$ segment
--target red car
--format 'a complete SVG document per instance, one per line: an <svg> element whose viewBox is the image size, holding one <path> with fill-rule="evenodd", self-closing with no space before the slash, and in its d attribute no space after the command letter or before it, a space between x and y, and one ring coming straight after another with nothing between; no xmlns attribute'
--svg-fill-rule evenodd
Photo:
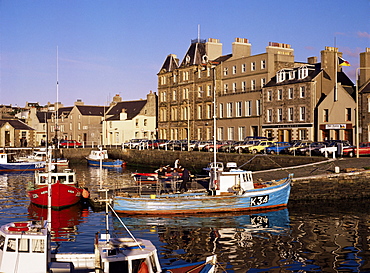
<svg viewBox="0 0 370 273"><path fill-rule="evenodd" d="M70 148L75 148L82 147L82 144L79 142L75 140L63 140L59 143L59 147L63 148L72 147Z"/></svg>
<svg viewBox="0 0 370 273"><path fill-rule="evenodd" d="M359 155L370 155L370 142L362 142L364 143L360 143L359 148ZM356 146L350 146L352 147L344 148L343 151L343 156L347 156L352 157L356 156L357 150Z"/></svg>

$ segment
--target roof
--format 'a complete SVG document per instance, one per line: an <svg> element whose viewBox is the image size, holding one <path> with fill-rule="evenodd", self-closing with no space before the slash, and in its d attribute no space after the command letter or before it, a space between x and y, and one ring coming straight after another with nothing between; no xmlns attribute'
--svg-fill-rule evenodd
<svg viewBox="0 0 370 273"><path fill-rule="evenodd" d="M9 123L14 129L21 130L34 130L33 128L29 126L25 123L19 120L9 119L0 119L0 126L1 128L4 124Z"/></svg>
<svg viewBox="0 0 370 273"><path fill-rule="evenodd" d="M94 116L104 116L104 112L106 108L103 106L94 106L80 105L76 105L77 109L79 110L82 115L89 116L87 115Z"/></svg>
<svg viewBox="0 0 370 273"><path fill-rule="evenodd" d="M108 111L107 115L111 115L113 117L111 117L106 120L119 120L120 118L120 114L124 108L127 115L127 119L131 119L138 115L147 102L147 100L139 100L137 101L133 101L119 102Z"/></svg>
<svg viewBox="0 0 370 273"><path fill-rule="evenodd" d="M168 55L161 68L161 72L163 70L165 70L165 72L169 72L173 71L178 68L178 60L175 55L171 54L169 55Z"/></svg>
<svg viewBox="0 0 370 273"><path fill-rule="evenodd" d="M205 42L200 40L196 40L196 42L191 43L191 44L181 64L181 66L192 65L198 65L207 62L207 57L206 59L207 54L206 49Z"/></svg>
<svg viewBox="0 0 370 273"><path fill-rule="evenodd" d="M37 117L39 122L42 123L47 123L47 119L51 119L51 117L54 112L47 111L49 112L43 111L37 111L36 113L36 117Z"/></svg>

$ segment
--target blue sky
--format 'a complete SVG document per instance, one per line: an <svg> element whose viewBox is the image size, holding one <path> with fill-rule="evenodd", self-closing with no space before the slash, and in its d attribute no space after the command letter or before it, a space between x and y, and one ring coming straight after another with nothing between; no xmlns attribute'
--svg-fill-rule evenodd
<svg viewBox="0 0 370 273"><path fill-rule="evenodd" d="M347 1L315 0L308 1L296 0L275 1L261 0L227 1L211 0L166 1L80 0L0 0L0 104L8 104L24 106L26 102L38 102L42 105L57 101L56 80L58 75L58 100L66 106L72 105L77 99L81 99L87 105L105 105L116 94L120 94L124 100L144 99L150 90L157 91L157 74L168 54L175 54L182 60L193 38L197 38L199 24L201 39L218 38L223 45L223 54L231 54L231 44L236 37L248 38L252 46L252 54L262 53L270 41L290 44L294 50L296 61L306 61L309 56L320 56L320 51L327 46L337 46L345 59L351 63L351 67L345 67L344 71L354 80L355 71L359 64L359 53L370 47L370 0Z"/></svg>

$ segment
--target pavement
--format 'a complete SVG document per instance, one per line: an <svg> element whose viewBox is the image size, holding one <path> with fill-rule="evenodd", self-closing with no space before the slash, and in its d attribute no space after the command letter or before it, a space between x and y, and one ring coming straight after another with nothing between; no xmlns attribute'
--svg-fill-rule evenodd
<svg viewBox="0 0 370 273"><path fill-rule="evenodd" d="M338 172L343 173L347 173L361 171L368 169L370 169L370 157L350 158L347 157L343 158L329 159L324 159L320 162L314 163L291 167L260 171L253 172L253 176L256 181L260 180L264 181L273 180L277 180L286 177L290 174L293 174L294 179L299 179L313 177L323 177L331 175Z"/></svg>

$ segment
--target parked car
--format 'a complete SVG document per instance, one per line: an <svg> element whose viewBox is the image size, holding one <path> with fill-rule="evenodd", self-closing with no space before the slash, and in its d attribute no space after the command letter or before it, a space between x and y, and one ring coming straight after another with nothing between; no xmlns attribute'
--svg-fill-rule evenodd
<svg viewBox="0 0 370 273"><path fill-rule="evenodd" d="M358 150L360 156L361 155L370 155L370 142L362 142L364 143L360 143ZM349 146L351 147L344 148L343 151L343 156L345 156L354 157L356 154L357 156L357 147L355 146Z"/></svg>
<svg viewBox="0 0 370 273"><path fill-rule="evenodd" d="M343 149L348 148L351 146L351 145L348 140L331 140L329 144L325 147L320 148L319 151L321 155L330 156L334 153L338 154L342 154ZM341 151L338 149L339 147L341 150Z"/></svg>
<svg viewBox="0 0 370 273"><path fill-rule="evenodd" d="M235 149L234 146L242 142L240 141L227 141L229 142L223 145L219 148L219 152L235 152Z"/></svg>
<svg viewBox="0 0 370 273"><path fill-rule="evenodd" d="M292 146L287 148L286 147L285 153L290 154L296 154L296 151L300 148L306 147L312 143L312 141L308 140L301 140L297 141L294 141Z"/></svg>
<svg viewBox="0 0 370 273"><path fill-rule="evenodd" d="M320 153L319 150L324 147L328 145L330 143L326 142L314 142L304 146L297 149L296 148L296 153L300 155L317 155Z"/></svg>
<svg viewBox="0 0 370 273"><path fill-rule="evenodd" d="M59 147L63 148L70 147L76 148L81 147L82 147L82 144L79 142L75 140L62 140L61 142L60 140Z"/></svg>
<svg viewBox="0 0 370 273"><path fill-rule="evenodd" d="M265 148L265 153L272 154L280 153L284 153L286 148L291 147L291 144L288 142L276 142L270 146Z"/></svg>
<svg viewBox="0 0 370 273"><path fill-rule="evenodd" d="M167 142L169 140L163 139L157 139L155 140L150 140L148 144L149 149L158 149L160 144Z"/></svg>
<svg viewBox="0 0 370 273"><path fill-rule="evenodd" d="M263 140L264 141L259 141L254 145L246 148L250 154L251 153L255 154L258 153L264 153L266 148L274 144L276 142L271 141L267 141Z"/></svg>
<svg viewBox="0 0 370 273"><path fill-rule="evenodd" d="M123 144L124 148L132 149L136 149L141 142L145 140L146 139L133 139L129 140L128 142L126 142Z"/></svg>
<svg viewBox="0 0 370 273"><path fill-rule="evenodd" d="M201 151L203 150L203 147L211 143L213 143L213 141L200 141L196 143L194 147L194 150Z"/></svg>
<svg viewBox="0 0 370 273"><path fill-rule="evenodd" d="M259 144L259 140L246 140L248 141L244 141L236 145L234 145L234 148L235 152L239 153L248 152L249 150L248 148L257 144L258 142Z"/></svg>

